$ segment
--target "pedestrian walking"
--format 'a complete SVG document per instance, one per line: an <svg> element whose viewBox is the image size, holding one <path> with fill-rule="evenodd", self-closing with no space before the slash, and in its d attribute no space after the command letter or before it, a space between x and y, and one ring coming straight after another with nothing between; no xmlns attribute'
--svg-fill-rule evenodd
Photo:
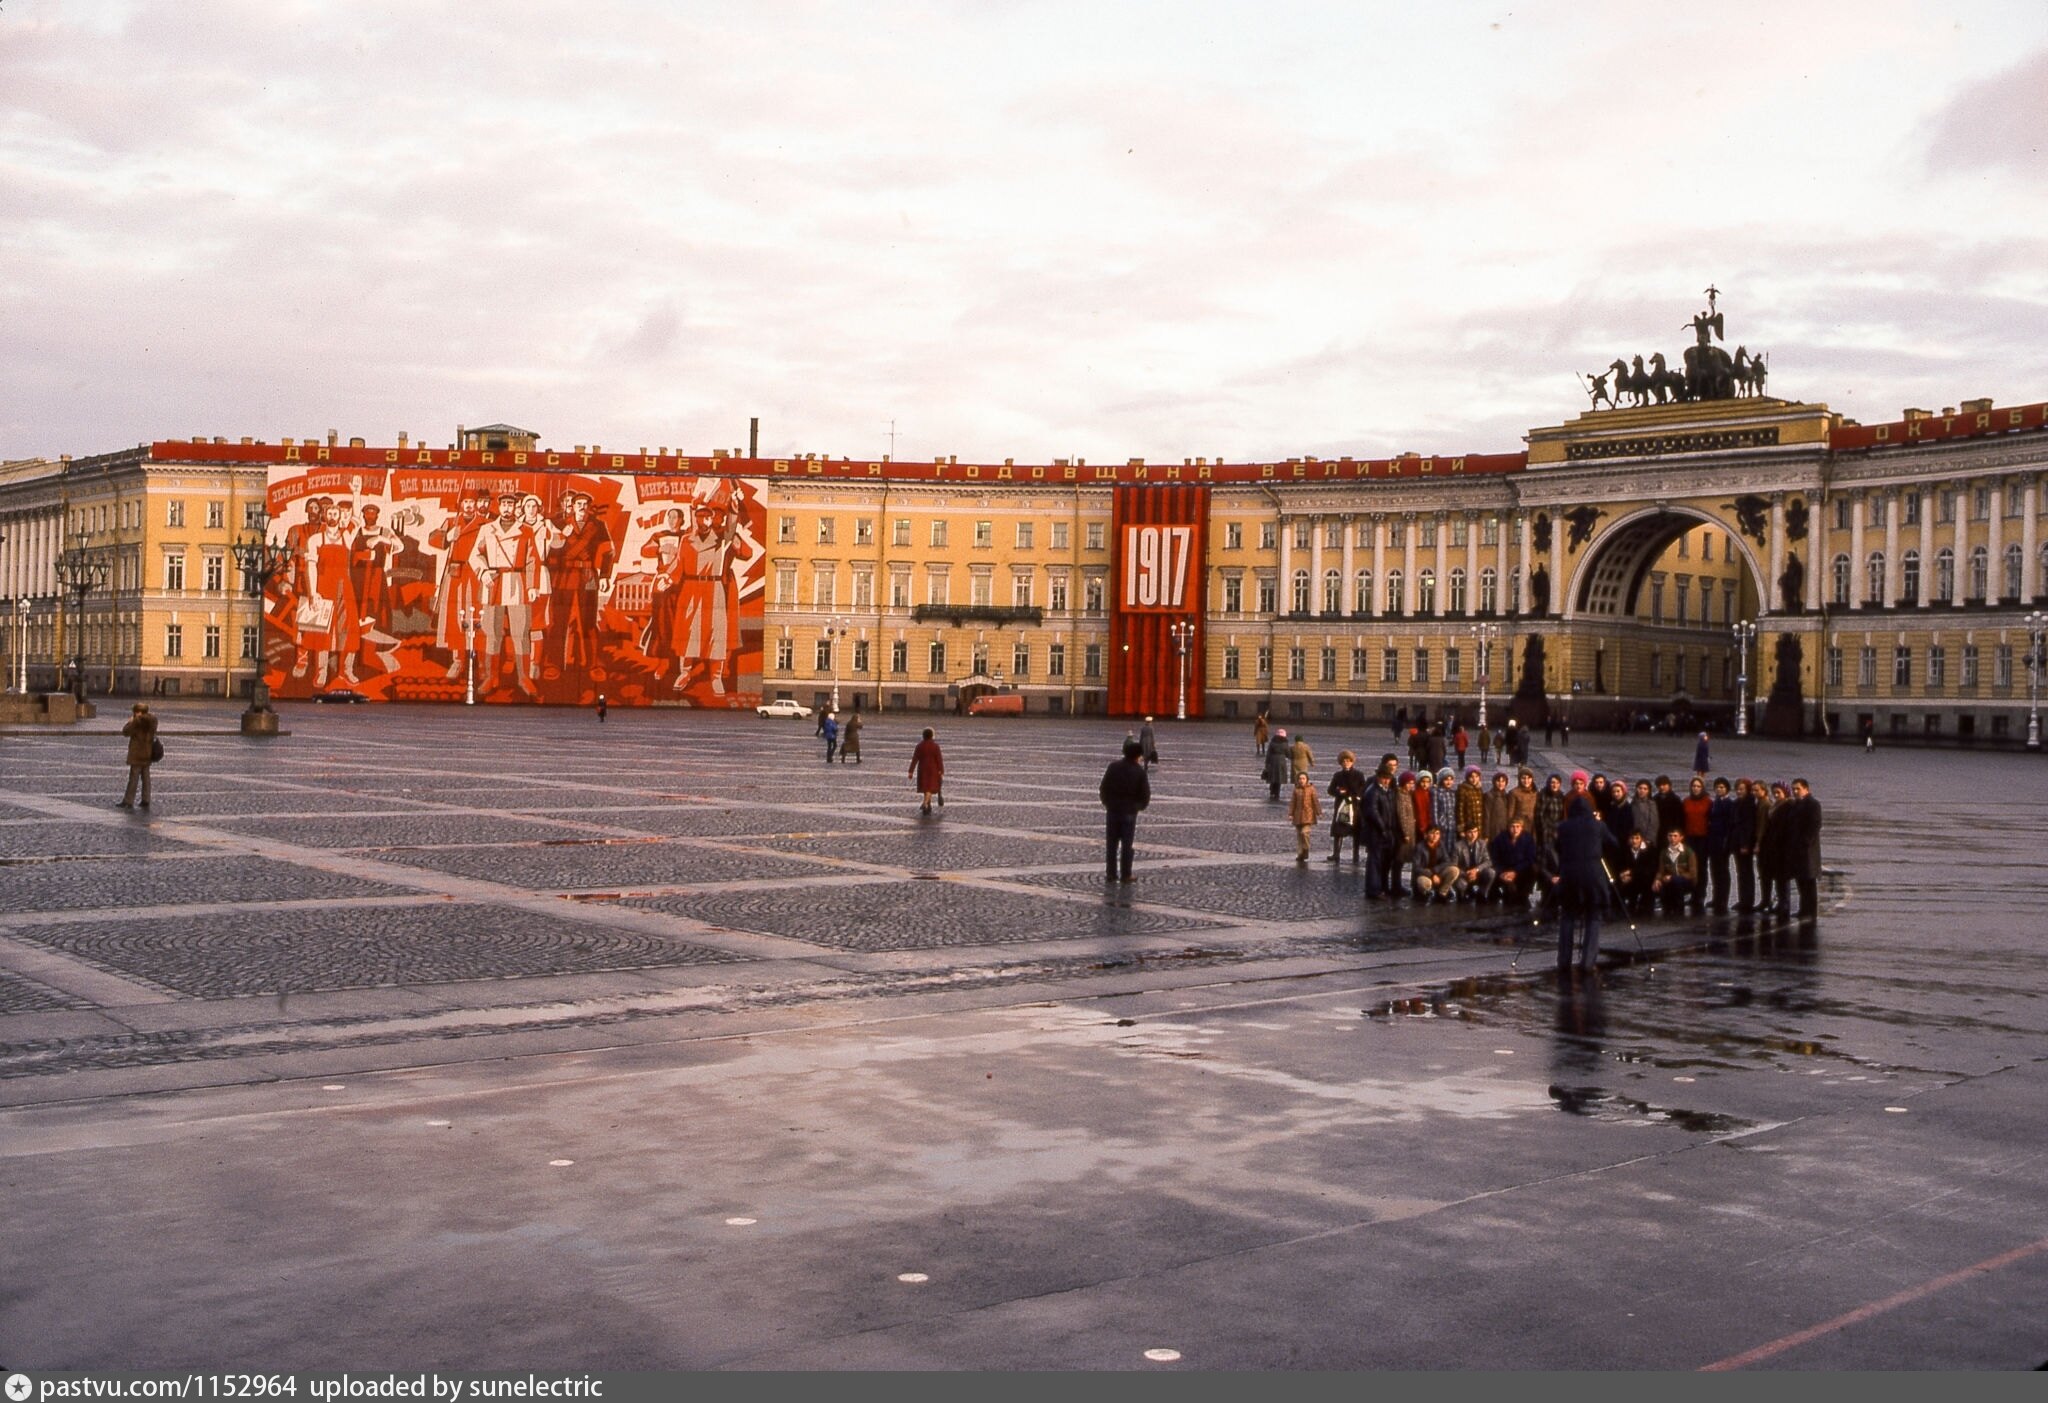
<svg viewBox="0 0 2048 1403"><path fill-rule="evenodd" d="M1544 730L1546 746L1555 744L1557 722L1555 716L1546 712L1544 723Z"/></svg>
<svg viewBox="0 0 2048 1403"><path fill-rule="evenodd" d="M1308 774L1304 771L1295 777L1289 805L1289 820L1295 828L1297 839L1297 865L1307 865L1312 831L1320 819L1321 801Z"/></svg>
<svg viewBox="0 0 2048 1403"><path fill-rule="evenodd" d="M1709 733L1703 730L1698 733L1693 762L1693 772L1695 777L1704 781L1710 772L1710 752Z"/></svg>
<svg viewBox="0 0 2048 1403"><path fill-rule="evenodd" d="M849 762L861 763L860 742L860 734L862 727L861 715L858 710L849 715L842 730L840 753L841 764Z"/></svg>
<svg viewBox="0 0 2048 1403"><path fill-rule="evenodd" d="M597 720L601 723L605 721L607 714L607 702L604 693L599 693L596 698L594 710Z"/></svg>
<svg viewBox="0 0 2048 1403"><path fill-rule="evenodd" d="M1256 716L1254 726L1254 737L1255 755L1261 757L1265 755L1269 737L1269 722L1266 710L1261 708Z"/></svg>
<svg viewBox="0 0 2048 1403"><path fill-rule="evenodd" d="M1288 755L1291 781L1309 773L1310 769L1314 762L1314 756L1303 735L1297 734L1289 749Z"/></svg>
<svg viewBox="0 0 2048 1403"><path fill-rule="evenodd" d="M1278 728L1273 733L1267 744L1262 772L1262 777L1269 787L1269 797L1272 802L1279 801L1281 784L1288 782L1289 756L1289 747L1285 728Z"/></svg>
<svg viewBox="0 0 2048 1403"><path fill-rule="evenodd" d="M1493 748L1493 735L1492 728L1485 726L1481 726L1478 733L1479 749L1482 765L1490 764L1492 760Z"/></svg>
<svg viewBox="0 0 2048 1403"><path fill-rule="evenodd" d="M1452 744L1455 751L1457 768L1465 769L1469 740L1469 734L1463 724L1459 723L1456 727L1452 737Z"/></svg>
<svg viewBox="0 0 2048 1403"><path fill-rule="evenodd" d="M1328 785L1328 792L1335 801L1331 829L1333 849L1327 861L1334 863L1340 860L1344 839L1348 836L1352 842L1352 856L1354 863L1360 859L1364 841L1360 804L1367 792L1367 779L1363 772L1355 767L1355 752L1347 749L1339 753L1339 766Z"/></svg>
<svg viewBox="0 0 2048 1403"><path fill-rule="evenodd" d="M150 768L161 758L162 752L157 736L158 722L145 703L133 704L130 720L124 724L121 733L127 739L126 756L128 771L126 790L117 807L128 809L134 807L139 784L141 808L149 808L151 803Z"/></svg>
<svg viewBox="0 0 2048 1403"><path fill-rule="evenodd" d="M1124 741L1121 757L1107 767L1099 787L1099 795L1106 812L1106 880L1128 883L1132 881L1133 854L1137 815L1149 805L1150 793L1147 771L1142 762L1143 751L1139 742L1133 739Z"/></svg>
<svg viewBox="0 0 2048 1403"><path fill-rule="evenodd" d="M1872 718L1866 717L1860 721L1860 728L1863 740L1863 747L1866 753L1874 752L1874 722Z"/></svg>
<svg viewBox="0 0 2048 1403"><path fill-rule="evenodd" d="M934 797L943 808L943 781L944 767L942 751L935 739L933 730L928 727L923 730L922 738L914 749L908 772L914 782L922 802L920 813L931 814Z"/></svg>
<svg viewBox="0 0 2048 1403"><path fill-rule="evenodd" d="M1140 746L1144 766L1148 770L1158 763L1158 756L1153 718L1148 715L1144 719L1137 738Z"/></svg>
<svg viewBox="0 0 2048 1403"><path fill-rule="evenodd" d="M839 725L835 715L828 711L821 718L820 731L824 738L825 748L825 764L830 765L836 757L839 739Z"/></svg>

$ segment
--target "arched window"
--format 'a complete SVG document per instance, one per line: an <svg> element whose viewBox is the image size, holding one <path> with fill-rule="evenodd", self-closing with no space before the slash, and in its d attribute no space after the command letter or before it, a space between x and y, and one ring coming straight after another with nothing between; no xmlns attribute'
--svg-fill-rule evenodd
<svg viewBox="0 0 2048 1403"><path fill-rule="evenodd" d="M1417 612L1425 615L1435 613L1436 581L1433 570L1425 569L1418 572Z"/></svg>
<svg viewBox="0 0 2048 1403"><path fill-rule="evenodd" d="M1461 568L1453 568L1449 573L1448 598L1448 612L1455 614L1462 614L1466 612L1466 572Z"/></svg>
<svg viewBox="0 0 2048 1403"><path fill-rule="evenodd" d="M1387 613L1399 614L1404 610L1403 587L1404 582L1402 572L1397 569L1388 572L1385 609Z"/></svg>
<svg viewBox="0 0 2048 1403"><path fill-rule="evenodd" d="M1296 614L1305 614L1309 611L1310 593L1310 574L1308 570L1302 569L1294 572L1292 580L1291 611Z"/></svg>
<svg viewBox="0 0 2048 1403"><path fill-rule="evenodd" d="M1497 571L1490 567L1482 570L1480 576L1480 588L1479 609L1485 613L1493 613L1498 611L1497 580Z"/></svg>
<svg viewBox="0 0 2048 1403"><path fill-rule="evenodd" d="M1334 615L1340 613L1342 605L1342 582L1341 571L1334 569L1326 570L1323 582L1323 591L1322 612L1327 615Z"/></svg>
<svg viewBox="0 0 2048 1403"><path fill-rule="evenodd" d="M1920 559L1918 551L1909 549L1902 555L1901 564L1900 603L1908 605L1918 604L1920 592Z"/></svg>
<svg viewBox="0 0 2048 1403"><path fill-rule="evenodd" d="M1952 603L1955 595L1955 558L1952 548L1944 547L1937 552L1935 561L1934 598L1939 603Z"/></svg>
<svg viewBox="0 0 2048 1403"><path fill-rule="evenodd" d="M1886 562L1882 551L1871 551L1866 560L1866 584L1864 602L1868 605L1881 605L1884 601L1884 588L1886 576Z"/></svg>
<svg viewBox="0 0 2048 1403"><path fill-rule="evenodd" d="M1835 555L1831 564L1831 601L1835 606L1846 607L1849 602L1851 577L1851 558L1845 553Z"/></svg>
<svg viewBox="0 0 2048 1403"><path fill-rule="evenodd" d="M1356 573L1354 584L1354 600L1353 613L1358 614L1367 614L1371 612L1373 576L1371 571L1367 570Z"/></svg>
<svg viewBox="0 0 2048 1403"><path fill-rule="evenodd" d="M2022 597L2022 581L2024 554L2020 544L2008 545L2003 554L2003 573L2001 599L2019 601Z"/></svg>
<svg viewBox="0 0 2048 1403"><path fill-rule="evenodd" d="M1986 597L1988 586L1988 549L1981 545L1973 549L1970 556L1968 593L1967 598L1981 601Z"/></svg>

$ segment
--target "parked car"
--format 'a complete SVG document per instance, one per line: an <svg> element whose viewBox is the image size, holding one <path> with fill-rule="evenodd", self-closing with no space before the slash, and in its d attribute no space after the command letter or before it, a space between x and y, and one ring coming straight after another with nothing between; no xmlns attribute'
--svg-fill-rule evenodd
<svg viewBox="0 0 2048 1403"><path fill-rule="evenodd" d="M366 694L350 689L338 688L315 694L314 701L322 703L364 703L368 701Z"/></svg>
<svg viewBox="0 0 2048 1403"><path fill-rule="evenodd" d="M968 704L967 715L1024 715L1024 697L1020 692L1006 691L983 693Z"/></svg>
<svg viewBox="0 0 2048 1403"><path fill-rule="evenodd" d="M791 699L774 699L759 705L756 709L759 716L773 718L807 719L813 716L813 710Z"/></svg>

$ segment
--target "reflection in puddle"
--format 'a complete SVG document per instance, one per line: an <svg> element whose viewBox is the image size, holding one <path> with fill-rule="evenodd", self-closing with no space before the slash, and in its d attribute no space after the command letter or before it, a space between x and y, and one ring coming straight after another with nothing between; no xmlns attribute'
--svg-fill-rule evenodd
<svg viewBox="0 0 2048 1403"><path fill-rule="evenodd" d="M1727 1134L1752 1128L1755 1123L1722 1114L1656 1106L1597 1087L1552 1085L1548 1089L1550 1097L1564 1113L1610 1123L1649 1124L1670 1124L1691 1132L1711 1134Z"/></svg>

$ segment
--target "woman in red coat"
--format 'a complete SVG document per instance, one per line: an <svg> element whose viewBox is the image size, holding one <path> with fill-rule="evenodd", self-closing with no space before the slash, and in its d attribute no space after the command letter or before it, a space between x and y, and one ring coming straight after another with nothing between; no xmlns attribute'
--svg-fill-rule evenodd
<svg viewBox="0 0 2048 1403"><path fill-rule="evenodd" d="M914 750L908 773L913 779L922 799L921 813L929 814L932 810L932 800L936 796L943 807L943 755L930 727L925 729L921 740Z"/></svg>

